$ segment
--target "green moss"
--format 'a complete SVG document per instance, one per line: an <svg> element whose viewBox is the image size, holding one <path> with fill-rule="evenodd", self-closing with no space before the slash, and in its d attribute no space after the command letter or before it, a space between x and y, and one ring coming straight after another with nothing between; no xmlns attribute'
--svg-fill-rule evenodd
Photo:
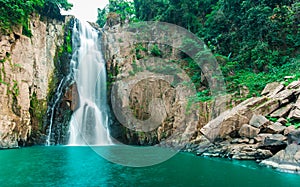
<svg viewBox="0 0 300 187"><path fill-rule="evenodd" d="M72 34L70 30L68 30L68 33L65 37L65 39L66 51L71 54L72 52L72 43L71 38L72 40Z"/></svg>
<svg viewBox="0 0 300 187"><path fill-rule="evenodd" d="M47 101L45 100L39 100L37 97L35 92L31 95L30 100L30 108L29 112L30 112L33 119L33 121L38 129L36 130L42 130L43 126L43 124L45 116L47 109Z"/></svg>
<svg viewBox="0 0 300 187"><path fill-rule="evenodd" d="M12 87L12 92L15 97L18 97L20 92L19 89L18 82L15 80L13 80L13 84L14 83Z"/></svg>
<svg viewBox="0 0 300 187"><path fill-rule="evenodd" d="M29 21L27 18L25 22L24 20L22 23L23 30L22 28L22 34L28 37L32 37L33 36L31 31L29 27L28 28L29 22Z"/></svg>
<svg viewBox="0 0 300 187"><path fill-rule="evenodd" d="M137 60L144 58L144 57L141 53L143 52L147 52L148 51L144 46L143 48L142 44L138 44L135 48L135 51Z"/></svg>

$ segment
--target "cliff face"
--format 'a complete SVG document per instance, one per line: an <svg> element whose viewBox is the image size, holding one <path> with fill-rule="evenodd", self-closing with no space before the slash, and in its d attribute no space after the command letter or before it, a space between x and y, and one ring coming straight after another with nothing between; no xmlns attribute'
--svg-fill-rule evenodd
<svg viewBox="0 0 300 187"><path fill-rule="evenodd" d="M53 20L47 20L41 21L39 16L32 16L30 23L30 27L32 34L31 38L22 35L21 29L15 30L13 34L0 36L0 65L1 69L0 76L0 148L6 148L15 147L26 142L31 135L41 129L42 119L46 112L47 106L47 98L53 77L54 73L54 59L59 48L63 45L64 39L64 22Z"/></svg>
<svg viewBox="0 0 300 187"><path fill-rule="evenodd" d="M160 61L157 59L167 59L171 61L177 61L182 58L177 51L167 46L159 45L154 48L155 40L141 44L131 40L131 35L139 35L135 27L125 30L126 25L121 26L118 19L108 20L104 33L104 50L107 63L108 75L111 85L109 85L111 91L108 95L110 99L115 118L111 130L112 135L125 143L140 145L154 145L161 144L169 146L183 148L184 151L193 152L198 155L246 160L263 160L260 164L269 166L286 171L299 173L300 147L300 127L300 80L292 81L294 76L287 76L285 82L280 83L276 82L268 84L262 92L260 97L249 98L241 103L235 102L233 98L237 99L248 95L247 88L242 88L239 94L228 96L226 95L215 99L215 101L198 103L198 110L186 113L189 102L185 98L189 97L187 89L183 89L171 83L177 80L170 78L172 69L167 69L168 63L155 63L153 68L153 61ZM151 124L159 124L154 128L146 122L152 117L159 120ZM177 79L188 80L177 71ZM153 34L153 30L149 29L149 33ZM157 103L155 99L163 99ZM140 119L145 123L140 123Z"/></svg>
<svg viewBox="0 0 300 187"><path fill-rule="evenodd" d="M181 148L191 140L196 138L201 127L211 119L211 113L218 112L222 112L214 109L215 103L202 103L200 108L194 108L193 104L188 99L195 94L195 90L185 87L181 82L189 82L189 78L182 69L174 63L182 59L180 51L167 45L162 44L158 44L154 41L142 42L138 43L132 37L139 33L137 30L126 28L126 24L122 26L118 18L109 18L103 34L103 49L107 63L107 68L110 93L108 95L112 109L113 123L110 128L111 135L126 144L145 145L155 145L157 144ZM165 31L157 37L164 37ZM168 63L171 62L170 67Z"/></svg>

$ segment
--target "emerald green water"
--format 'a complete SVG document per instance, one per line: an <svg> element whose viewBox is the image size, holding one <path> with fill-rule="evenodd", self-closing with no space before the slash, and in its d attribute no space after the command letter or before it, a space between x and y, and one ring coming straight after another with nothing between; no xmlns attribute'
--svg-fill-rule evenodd
<svg viewBox="0 0 300 187"><path fill-rule="evenodd" d="M259 166L253 162L247 162L231 161L223 159L216 159L197 157L191 154L179 153L167 161L157 165L139 168L126 167L109 162L102 158L89 147L32 147L13 150L4 150L0 151L0 186L101 186L200 186L240 186L244 187L249 186L267 186L278 187L276 186L293 187L300 186L300 175L288 174L275 171L271 169ZM102 147L104 152L109 147Z"/></svg>

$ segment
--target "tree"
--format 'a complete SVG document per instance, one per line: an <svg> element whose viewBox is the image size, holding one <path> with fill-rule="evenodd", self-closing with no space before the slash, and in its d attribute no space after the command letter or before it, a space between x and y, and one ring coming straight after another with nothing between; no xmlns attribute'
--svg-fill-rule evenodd
<svg viewBox="0 0 300 187"><path fill-rule="evenodd" d="M0 0L0 27L2 31L2 32L6 32L12 29L12 26L17 25L26 25L28 22L28 16L32 13L37 9L43 6L43 0L26 0L28 1L20 0L13 1L9 0Z"/></svg>
<svg viewBox="0 0 300 187"><path fill-rule="evenodd" d="M101 27L103 27L105 25L107 17L107 13L108 13L107 7L102 9L98 8L98 14L96 23Z"/></svg>
<svg viewBox="0 0 300 187"><path fill-rule="evenodd" d="M67 1L69 0L44 0L44 4L42 8L39 11L41 14L49 17L54 18L61 19L62 17L60 13L60 9L67 10L69 10L74 6Z"/></svg>
<svg viewBox="0 0 300 187"><path fill-rule="evenodd" d="M131 1L125 0L109 0L109 5L102 9L98 9L98 13L97 22L101 28L102 27L105 25L109 13L115 13L119 15L121 19L121 23L123 23L126 19L131 21L135 21L136 19L135 9L133 4ZM109 14L112 15L114 14Z"/></svg>
<svg viewBox="0 0 300 187"><path fill-rule="evenodd" d="M61 18L60 9L69 10L73 6L66 0L13 0L15 1L9 0L0 0L0 28L1 32L10 32L13 26L17 26L22 25L23 27L24 34L30 36L31 34L28 28L28 16L34 12L37 12L45 16L53 18Z"/></svg>

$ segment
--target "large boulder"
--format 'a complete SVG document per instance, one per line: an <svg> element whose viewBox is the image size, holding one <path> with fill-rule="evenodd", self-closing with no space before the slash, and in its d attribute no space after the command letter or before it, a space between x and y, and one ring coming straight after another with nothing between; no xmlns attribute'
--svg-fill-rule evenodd
<svg viewBox="0 0 300 187"><path fill-rule="evenodd" d="M293 107L293 105L291 104L289 104L285 106L280 108L272 113L270 116L272 117L279 118L288 116L288 115L290 111Z"/></svg>
<svg viewBox="0 0 300 187"><path fill-rule="evenodd" d="M242 126L242 125L247 124L249 124L250 119L252 118L253 114L252 108L254 108L258 106L267 101L267 97L261 97L257 98L251 98L241 103L232 109L227 111L226 111L216 118L212 120L199 131L211 141L213 142L218 140L222 140L230 136L231 138L238 137L238 132Z"/></svg>
<svg viewBox="0 0 300 187"><path fill-rule="evenodd" d="M240 128L239 133L239 134L241 137L252 138L256 137L260 131L260 129L247 124L245 124Z"/></svg>
<svg viewBox="0 0 300 187"><path fill-rule="evenodd" d="M264 128L268 126L269 125L271 125L271 123L268 119L261 115L258 115L254 114L249 123L252 126L258 128Z"/></svg>
<svg viewBox="0 0 300 187"><path fill-rule="evenodd" d="M273 98L255 108L252 110L256 113L255 114L263 115L264 116L268 115L279 108L280 106L280 100L277 98Z"/></svg>
<svg viewBox="0 0 300 187"><path fill-rule="evenodd" d="M261 93L261 95L265 95L271 97L269 96L273 96L275 95L284 89L284 85L278 82L272 82L274 83L270 83L266 85L264 89Z"/></svg>
<svg viewBox="0 0 300 187"><path fill-rule="evenodd" d="M288 89L284 90L280 92L273 97L270 98L274 98L278 100L281 106L286 104L290 102L291 102L291 101L294 96L294 94L298 91L294 89Z"/></svg>

